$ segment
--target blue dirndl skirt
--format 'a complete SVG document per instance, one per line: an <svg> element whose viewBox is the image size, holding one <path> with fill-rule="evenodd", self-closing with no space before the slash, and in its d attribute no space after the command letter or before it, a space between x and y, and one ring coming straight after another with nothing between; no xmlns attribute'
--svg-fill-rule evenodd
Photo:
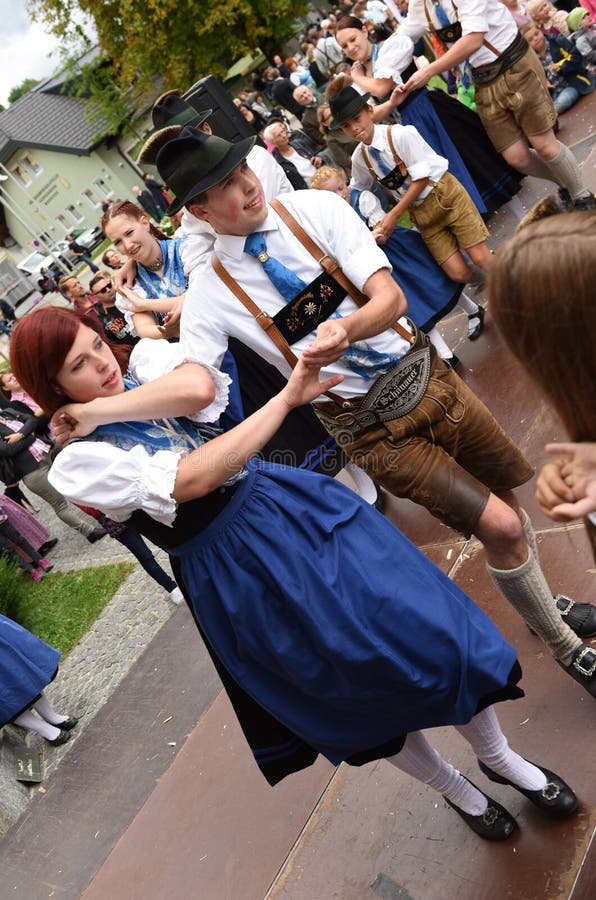
<svg viewBox="0 0 596 900"><path fill-rule="evenodd" d="M415 729L470 721L483 697L496 693L506 686L517 656L492 623L467 596L376 511L341 484L325 476L255 461L225 508L203 531L169 551L175 557L192 610L213 654L242 690L300 741L335 764Z"/></svg>
<svg viewBox="0 0 596 900"><path fill-rule="evenodd" d="M53 679L57 671L61 653L12 620L0 614L0 726L9 722L30 706Z"/></svg>

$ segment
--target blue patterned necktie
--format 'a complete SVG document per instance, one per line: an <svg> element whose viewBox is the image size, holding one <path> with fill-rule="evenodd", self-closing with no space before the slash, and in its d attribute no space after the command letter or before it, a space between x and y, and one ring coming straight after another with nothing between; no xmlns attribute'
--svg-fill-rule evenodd
<svg viewBox="0 0 596 900"><path fill-rule="evenodd" d="M446 12L443 8L441 4L440 0L433 0L433 3L440 27L441 28L447 27L451 24L450 20Z"/></svg>
<svg viewBox="0 0 596 900"><path fill-rule="evenodd" d="M380 169L383 176L389 175L392 170L384 161L381 156L380 151L374 147L369 147L368 151L373 159L377 164Z"/></svg>
<svg viewBox="0 0 596 900"><path fill-rule="evenodd" d="M288 302L307 287L307 284L279 261L269 256L263 232L255 232L247 237L244 246L244 251L254 257L262 264L263 268L273 285Z"/></svg>

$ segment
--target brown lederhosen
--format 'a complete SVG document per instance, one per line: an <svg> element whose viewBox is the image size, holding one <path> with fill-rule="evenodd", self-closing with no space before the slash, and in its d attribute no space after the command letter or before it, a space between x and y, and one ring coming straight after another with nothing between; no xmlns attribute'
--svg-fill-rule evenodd
<svg viewBox="0 0 596 900"><path fill-rule="evenodd" d="M509 490L532 478L533 470L509 437L500 427L488 409L438 356L430 344L430 375L425 391L415 407L397 418L383 421L362 408L366 397L345 399L337 396L313 404L324 426L354 461L390 492L422 505L443 522L468 536L472 534L491 492ZM314 245L288 211L277 199L270 204L311 253L336 277L341 276L346 290L360 306L364 297L349 281L334 261ZM291 366L298 360L287 343L285 351L272 334L272 319L262 312L233 279L214 254L213 265L217 274L257 319ZM427 339L418 335L411 352L428 343Z"/></svg>

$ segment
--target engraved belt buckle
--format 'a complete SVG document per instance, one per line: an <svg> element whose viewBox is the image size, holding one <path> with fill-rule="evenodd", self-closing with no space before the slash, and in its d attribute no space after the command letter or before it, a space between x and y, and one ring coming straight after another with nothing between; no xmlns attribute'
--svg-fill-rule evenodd
<svg viewBox="0 0 596 900"><path fill-rule="evenodd" d="M259 251L256 258L257 258L259 262L263 265L269 260L269 255L267 251Z"/></svg>

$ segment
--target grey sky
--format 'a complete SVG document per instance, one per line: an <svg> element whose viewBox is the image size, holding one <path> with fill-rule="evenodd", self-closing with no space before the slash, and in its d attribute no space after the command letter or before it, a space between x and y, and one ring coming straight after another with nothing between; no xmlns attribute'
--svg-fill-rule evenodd
<svg viewBox="0 0 596 900"><path fill-rule="evenodd" d="M58 54L48 55L57 48L56 39L44 33L40 26L31 22L26 14L25 5L21 0L0 0L0 21L2 25L0 33L0 103L6 106L8 94L12 88L28 77L42 79L50 76L59 64Z"/></svg>

